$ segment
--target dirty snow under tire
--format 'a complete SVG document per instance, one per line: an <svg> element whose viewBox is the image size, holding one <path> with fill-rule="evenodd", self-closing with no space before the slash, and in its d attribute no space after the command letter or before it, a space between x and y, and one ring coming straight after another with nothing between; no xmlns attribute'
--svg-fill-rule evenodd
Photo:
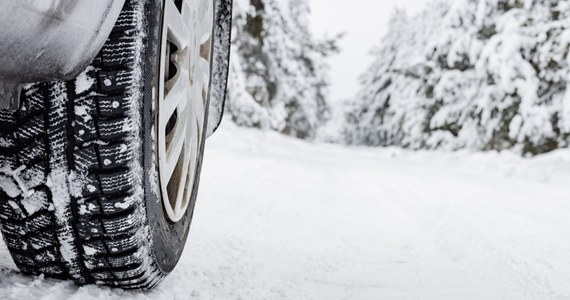
<svg viewBox="0 0 570 300"><path fill-rule="evenodd" d="M95 283L115 287L138 289L150 289L174 268L181 254L187 237L198 185L200 165L191 198L191 204L183 219L175 224L167 221L162 207L156 162L154 92L158 83L156 68L158 63L157 50L160 35L161 1L128 0L107 43L87 70L73 81L40 83L25 86L18 112L0 111L0 220L3 237L15 263L22 272L72 280L79 284ZM198 156L201 165L203 146Z"/></svg>

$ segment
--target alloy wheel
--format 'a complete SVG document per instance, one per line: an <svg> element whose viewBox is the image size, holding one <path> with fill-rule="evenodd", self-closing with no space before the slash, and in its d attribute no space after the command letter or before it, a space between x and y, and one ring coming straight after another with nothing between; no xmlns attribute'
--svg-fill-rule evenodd
<svg viewBox="0 0 570 300"><path fill-rule="evenodd" d="M183 218L189 206L197 171L198 158L201 150L205 126L211 75L212 42L214 19L214 5L212 0L166 0L164 10L159 76L162 80L158 93L158 164L160 185L164 209L171 222L178 222Z"/></svg>

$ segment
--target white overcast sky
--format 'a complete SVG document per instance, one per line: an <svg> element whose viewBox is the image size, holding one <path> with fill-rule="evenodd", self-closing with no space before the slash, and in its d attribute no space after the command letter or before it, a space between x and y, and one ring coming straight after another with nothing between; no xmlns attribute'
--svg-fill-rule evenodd
<svg viewBox="0 0 570 300"><path fill-rule="evenodd" d="M355 96L359 88L358 78L372 61L369 51L378 44L386 31L386 26L390 16L396 7L403 8L413 14L422 9L429 0L352 0L348 1L330 0L310 0L312 12L311 24L313 31L317 37L327 34L331 36L339 32L347 32L340 45L343 51L329 60L332 69L330 74L332 82L330 100L337 101L347 99Z"/></svg>

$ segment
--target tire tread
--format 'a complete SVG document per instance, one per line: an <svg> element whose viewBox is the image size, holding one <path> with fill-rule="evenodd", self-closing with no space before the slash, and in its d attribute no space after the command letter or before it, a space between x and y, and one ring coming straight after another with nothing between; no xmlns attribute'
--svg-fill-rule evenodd
<svg viewBox="0 0 570 300"><path fill-rule="evenodd" d="M129 289L151 289L166 275L154 263L143 195L137 192L141 184L133 167L143 160L135 154L137 140L132 138L136 121L129 112L134 109L128 99L129 88L137 85L135 58L139 54L136 46L145 35L138 30L143 1L127 0L108 41L87 71L87 75L97 81L88 89L77 93L75 80L59 83L41 83L28 85L23 92L20 110L16 112L0 111L0 231L16 265L25 274L44 274L52 277L73 279L79 284L94 283ZM78 257L76 264L67 262L62 252L60 223L56 214L50 188L50 167L53 143L65 143L70 179L71 214L75 243L74 255ZM54 107L53 99L59 97L65 92L70 100L65 107Z"/></svg>

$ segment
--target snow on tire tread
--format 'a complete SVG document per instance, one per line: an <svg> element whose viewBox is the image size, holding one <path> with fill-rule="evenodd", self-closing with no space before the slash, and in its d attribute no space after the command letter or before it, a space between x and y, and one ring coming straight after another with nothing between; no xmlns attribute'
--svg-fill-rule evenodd
<svg viewBox="0 0 570 300"><path fill-rule="evenodd" d="M145 210L144 193L140 176L142 159L135 153L141 153L140 149L142 88L144 29L144 18L147 0L127 0L116 26L105 46L89 68L75 81L29 84L23 92L21 108L16 112L0 111L0 228L7 246L21 272L75 280L79 284L96 283L115 287L145 289L154 287L164 275L153 260L152 243Z"/></svg>

